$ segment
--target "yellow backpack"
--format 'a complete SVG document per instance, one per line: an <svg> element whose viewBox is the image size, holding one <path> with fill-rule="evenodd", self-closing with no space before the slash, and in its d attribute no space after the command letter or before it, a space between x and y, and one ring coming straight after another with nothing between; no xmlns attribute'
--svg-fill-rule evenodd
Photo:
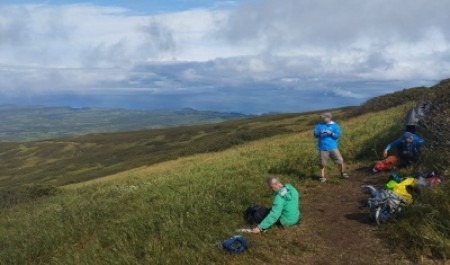
<svg viewBox="0 0 450 265"><path fill-rule="evenodd" d="M406 178L399 183L394 180L390 180L385 186L387 190L391 190L400 196L407 201L407 204L410 205L413 203L413 198L411 194L407 191L407 187L409 186L411 187L415 187L416 178Z"/></svg>

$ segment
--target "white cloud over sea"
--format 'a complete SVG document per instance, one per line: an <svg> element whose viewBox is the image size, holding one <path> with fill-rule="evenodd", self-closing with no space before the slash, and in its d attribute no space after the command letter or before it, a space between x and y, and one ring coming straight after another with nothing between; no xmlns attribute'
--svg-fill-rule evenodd
<svg viewBox="0 0 450 265"><path fill-rule="evenodd" d="M450 8L450 2L445 0L426 1L372 0L365 1L351 0L340 1L326 0L313 1L299 0L214 1L210 5L181 6L181 1L172 1L179 8L152 9L138 8L98 1L87 3L68 1L64 4L55 4L51 1L31 1L18 4L0 4L0 103L61 104L77 106L88 105L115 107L160 108L175 108L184 107L253 113L280 111L300 111L359 104L369 97L404 88L423 85L428 86L450 76L450 18L447 13Z"/></svg>

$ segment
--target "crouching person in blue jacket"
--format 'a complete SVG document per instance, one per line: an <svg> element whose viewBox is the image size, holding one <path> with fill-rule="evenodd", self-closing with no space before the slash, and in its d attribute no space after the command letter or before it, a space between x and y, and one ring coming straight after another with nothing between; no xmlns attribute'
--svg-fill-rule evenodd
<svg viewBox="0 0 450 265"><path fill-rule="evenodd" d="M388 151L396 146L397 150L399 159L399 167L405 167L411 164L411 162L416 161L420 154L420 150L425 141L421 138L414 134L410 132L405 132L401 137L387 145L383 153L384 157L388 157Z"/></svg>
<svg viewBox="0 0 450 265"><path fill-rule="evenodd" d="M328 112L321 114L324 121L318 124L317 125L314 130L314 137L318 139L319 162L321 178L321 182L326 182L325 171L325 167L328 159L332 158L335 164L339 165L341 178L350 178L344 171L344 162L342 156L339 151L338 146L338 140L341 135L341 130L338 124L332 120L332 114Z"/></svg>

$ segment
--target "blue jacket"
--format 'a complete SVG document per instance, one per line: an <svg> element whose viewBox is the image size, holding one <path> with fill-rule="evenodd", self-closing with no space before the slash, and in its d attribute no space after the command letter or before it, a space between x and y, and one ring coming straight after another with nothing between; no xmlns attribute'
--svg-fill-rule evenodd
<svg viewBox="0 0 450 265"><path fill-rule="evenodd" d="M413 141L410 143L406 143L406 138L404 137L403 136L392 142L386 146L386 150L390 150L391 148L400 146L401 145L405 145L406 150L404 151L412 151L420 149L420 148L424 143L425 141L421 138L414 134L412 134L413 138Z"/></svg>
<svg viewBox="0 0 450 265"><path fill-rule="evenodd" d="M337 123L336 124L333 120L328 124L322 122L317 125L314 130L314 137L319 139L318 140L318 150L321 151L326 151L331 150L339 148L338 147L337 141L341 134L341 130ZM334 133L330 135L328 134L324 132L328 130Z"/></svg>

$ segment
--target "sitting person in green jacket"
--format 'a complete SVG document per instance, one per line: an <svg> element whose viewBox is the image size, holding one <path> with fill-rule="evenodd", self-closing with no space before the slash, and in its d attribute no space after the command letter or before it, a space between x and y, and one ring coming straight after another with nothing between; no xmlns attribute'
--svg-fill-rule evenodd
<svg viewBox="0 0 450 265"><path fill-rule="evenodd" d="M296 189L292 185L288 184L283 185L279 179L273 176L268 178L267 183L274 192L275 198L274 198L272 207L269 214L265 217L261 223L251 230L254 233L259 233L269 228L274 224L277 223L283 226L291 226L299 223L300 218L299 203L299 195Z"/></svg>

